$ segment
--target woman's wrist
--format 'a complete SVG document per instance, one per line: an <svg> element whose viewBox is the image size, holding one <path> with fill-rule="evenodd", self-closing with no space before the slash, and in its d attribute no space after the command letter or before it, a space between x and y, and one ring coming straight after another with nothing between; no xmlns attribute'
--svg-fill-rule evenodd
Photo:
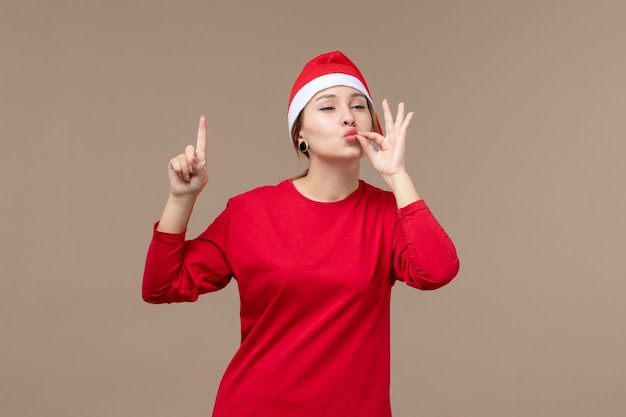
<svg viewBox="0 0 626 417"><path fill-rule="evenodd" d="M383 177L396 198L397 207L401 208L422 199L417 191L411 178L406 171L402 171L393 175Z"/></svg>
<svg viewBox="0 0 626 417"><path fill-rule="evenodd" d="M175 207L182 208L187 208L194 205L198 195L193 194L189 194L183 195L170 192L168 197L167 204Z"/></svg>
<svg viewBox="0 0 626 417"><path fill-rule="evenodd" d="M197 196L193 195L183 196L174 194L170 194L156 230L167 233L181 233L186 230Z"/></svg>

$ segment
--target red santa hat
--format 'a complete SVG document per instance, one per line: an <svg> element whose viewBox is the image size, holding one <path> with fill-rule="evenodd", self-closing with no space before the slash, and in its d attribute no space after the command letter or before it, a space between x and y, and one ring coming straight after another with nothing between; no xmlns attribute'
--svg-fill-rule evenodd
<svg viewBox="0 0 626 417"><path fill-rule="evenodd" d="M294 123L300 113L315 94L324 89L336 86L346 86L354 88L366 96L366 97L374 109L374 104L365 80L362 74L353 62L340 51L336 51L317 56L307 63L293 85L289 99L288 116L288 124L290 134ZM375 118L380 132L382 131L378 117Z"/></svg>

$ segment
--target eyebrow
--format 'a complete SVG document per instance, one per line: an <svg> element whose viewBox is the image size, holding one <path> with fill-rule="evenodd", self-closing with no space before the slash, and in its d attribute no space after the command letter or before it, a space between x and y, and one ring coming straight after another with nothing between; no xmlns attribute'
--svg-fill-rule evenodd
<svg viewBox="0 0 626 417"><path fill-rule="evenodd" d="M335 98L338 96L335 94L325 94L320 96L314 101L318 101L324 99L331 98ZM351 98L356 97L361 97L365 99L366 99L366 96L364 94L357 92L354 93L350 95Z"/></svg>

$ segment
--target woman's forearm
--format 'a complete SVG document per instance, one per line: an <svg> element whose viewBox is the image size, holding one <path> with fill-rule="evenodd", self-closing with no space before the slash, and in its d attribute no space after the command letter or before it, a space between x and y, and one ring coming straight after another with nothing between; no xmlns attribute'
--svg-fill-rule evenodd
<svg viewBox="0 0 626 417"><path fill-rule="evenodd" d="M160 220L157 227L157 231L176 234L186 231L196 199L197 195L183 196L176 196L170 194L161 216Z"/></svg>
<svg viewBox="0 0 626 417"><path fill-rule="evenodd" d="M385 180L391 189L396 199L397 208L401 208L422 199L417 191L411 178L406 172L402 172L391 177L384 177Z"/></svg>

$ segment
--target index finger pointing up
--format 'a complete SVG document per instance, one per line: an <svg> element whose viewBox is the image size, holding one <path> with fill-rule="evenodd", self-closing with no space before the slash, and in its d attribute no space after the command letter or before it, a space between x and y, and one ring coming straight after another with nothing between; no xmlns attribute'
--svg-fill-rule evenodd
<svg viewBox="0 0 626 417"><path fill-rule="evenodd" d="M206 159L207 132L206 118L203 114L200 119L199 123L197 140L196 149L196 155L199 162L202 163L207 160Z"/></svg>

